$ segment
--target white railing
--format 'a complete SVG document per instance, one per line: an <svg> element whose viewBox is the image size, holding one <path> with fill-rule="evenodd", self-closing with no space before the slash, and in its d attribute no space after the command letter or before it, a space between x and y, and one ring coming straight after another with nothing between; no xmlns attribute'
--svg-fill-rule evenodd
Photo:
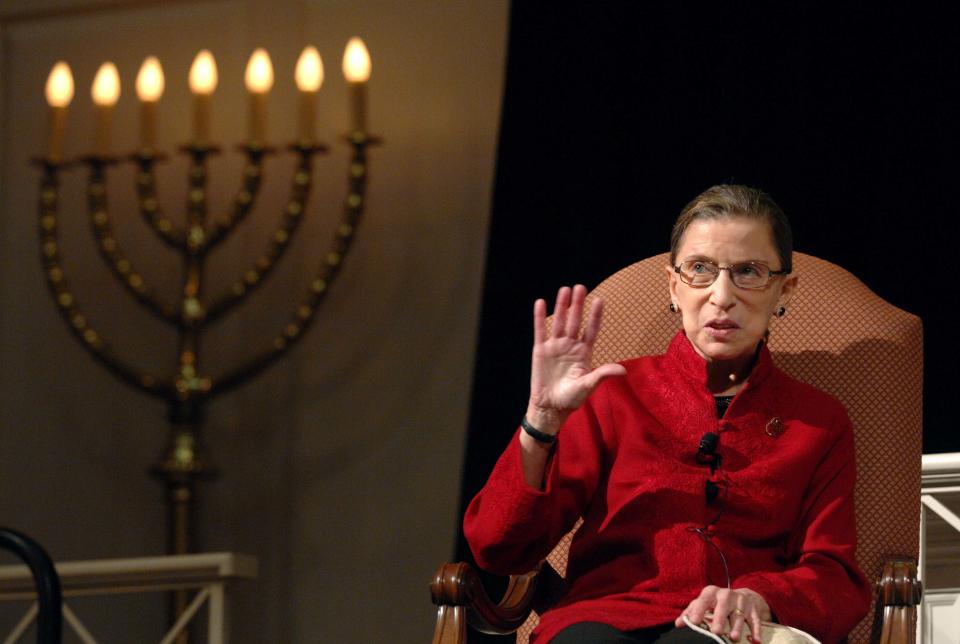
<svg viewBox="0 0 960 644"><path fill-rule="evenodd" d="M66 562L55 564L61 583L64 621L84 644L98 644L96 640L66 601L69 597L167 591L183 589L198 589L196 596L161 640L160 644L171 644L206 603L208 607L208 644L227 644L229 636L226 597L228 584L236 580L257 578L257 560L249 556L231 553L201 554L90 561ZM0 566L0 601L30 601L35 598L33 578L25 565ZM37 605L35 600L2 642L12 644L19 641L37 617Z"/></svg>
<svg viewBox="0 0 960 644"><path fill-rule="evenodd" d="M951 565L960 570L960 516L946 504L958 507L957 501L960 497L960 453L923 455L921 497L919 574L925 585L923 602L918 621L918 639L923 644L960 644L960 579L931 587L931 572L928 568L932 545L928 542L930 521L937 516L939 538L937 543L938 557L947 557ZM944 530L942 521L948 528Z"/></svg>

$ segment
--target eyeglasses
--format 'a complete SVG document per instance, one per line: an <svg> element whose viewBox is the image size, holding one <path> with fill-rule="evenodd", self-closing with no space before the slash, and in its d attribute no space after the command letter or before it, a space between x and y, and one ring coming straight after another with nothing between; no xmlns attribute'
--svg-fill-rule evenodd
<svg viewBox="0 0 960 644"><path fill-rule="evenodd" d="M687 260L674 267L675 271L684 283L697 288L707 287L715 282L722 270L728 270L734 285L743 289L761 289L766 287L775 276L790 274L790 270L773 271L767 264L757 261L742 262L726 266L722 266L706 260Z"/></svg>

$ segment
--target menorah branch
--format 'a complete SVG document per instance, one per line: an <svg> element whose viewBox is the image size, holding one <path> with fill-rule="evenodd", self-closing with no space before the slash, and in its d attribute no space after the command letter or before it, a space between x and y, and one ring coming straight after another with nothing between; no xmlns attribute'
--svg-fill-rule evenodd
<svg viewBox="0 0 960 644"><path fill-rule="evenodd" d="M149 226L168 246L179 249L183 248L185 244L184 232L176 227L171 221L162 214L156 192L156 183L155 168L156 162L165 158L149 150L145 150L134 155L133 160L139 165L136 180L136 187L139 209L143 218Z"/></svg>
<svg viewBox="0 0 960 644"><path fill-rule="evenodd" d="M179 324L179 316L173 307L161 303L153 292L147 285L142 273L137 270L122 250L119 241L114 233L107 205L106 168L109 163L102 158L92 156L86 160L90 167L90 171L87 190L89 215L92 229L97 241L96 245L100 255L112 273L136 300L155 315L173 324Z"/></svg>
<svg viewBox="0 0 960 644"><path fill-rule="evenodd" d="M299 161L294 175L289 199L280 225L272 235L267 250L243 274L242 278L236 281L225 294L216 299L207 312L206 322L211 322L221 317L238 304L257 287L262 284L289 247L292 237L303 220L312 184L312 156L326 150L325 146L308 144L294 144L290 149L298 153Z"/></svg>
<svg viewBox="0 0 960 644"><path fill-rule="evenodd" d="M243 184L235 196L233 210L229 213L218 219L206 242L207 250L211 250L225 240L238 224L244 220L250 212L258 194L262 183L262 171L264 155L274 153L272 148L248 144L240 147L247 154L247 161L243 173Z"/></svg>
<svg viewBox="0 0 960 644"><path fill-rule="evenodd" d="M129 366L109 351L101 333L92 326L81 309L67 279L61 260L58 231L59 185L58 173L63 164L46 159L39 162L43 169L40 192L39 209L39 229L40 253L46 282L60 313L72 334L89 353L119 379L140 390L159 397L170 397L171 387L161 379L148 373L140 372Z"/></svg>
<svg viewBox="0 0 960 644"><path fill-rule="evenodd" d="M344 203L343 214L330 246L314 277L306 294L292 317L273 341L270 347L263 350L252 359L220 378L213 378L210 390L210 396L222 394L240 385L259 374L282 356L301 338L314 320L321 303L325 298L331 284L338 274L345 258L352 246L356 230L364 210L367 175L366 149L370 146L379 144L381 140L361 132L355 132L346 139L353 146L353 154L348 173L348 195Z"/></svg>

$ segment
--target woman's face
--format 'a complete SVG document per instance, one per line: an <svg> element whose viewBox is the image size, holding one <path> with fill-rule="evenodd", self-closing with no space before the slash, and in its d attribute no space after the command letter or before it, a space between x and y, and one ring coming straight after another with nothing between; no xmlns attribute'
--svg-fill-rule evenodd
<svg viewBox="0 0 960 644"><path fill-rule="evenodd" d="M671 299L681 312L685 333L698 353L708 361L746 360L752 358L758 344L764 336L771 318L780 306L786 306L798 279L792 275L773 277L766 287L756 290L741 289L733 284L728 270L722 270L712 285L697 288L682 282L672 266L668 268ZM688 226L681 240L676 259L677 265L686 260L706 260L722 267L751 260L762 262L775 271L783 269L775 247L769 222L761 219L742 217L727 217L718 219L696 220Z"/></svg>

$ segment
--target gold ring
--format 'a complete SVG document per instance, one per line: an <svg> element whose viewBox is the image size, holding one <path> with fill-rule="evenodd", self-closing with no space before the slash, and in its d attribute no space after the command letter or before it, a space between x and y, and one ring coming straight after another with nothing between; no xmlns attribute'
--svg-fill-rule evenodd
<svg viewBox="0 0 960 644"><path fill-rule="evenodd" d="M745 615L743 611L739 608L735 608L733 612L737 615L741 617L742 617Z"/></svg>

